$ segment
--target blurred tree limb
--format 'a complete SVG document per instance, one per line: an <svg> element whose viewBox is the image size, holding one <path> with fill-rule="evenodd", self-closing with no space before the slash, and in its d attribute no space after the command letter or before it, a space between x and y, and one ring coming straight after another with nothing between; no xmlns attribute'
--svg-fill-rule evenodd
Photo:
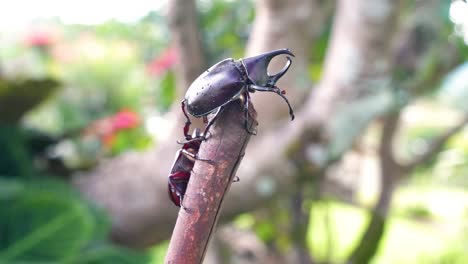
<svg viewBox="0 0 468 264"><path fill-rule="evenodd" d="M466 114L458 124L451 128L446 131L439 136L435 138L430 142L427 150L423 153L418 156L414 157L411 161L401 165L403 172L407 173L411 173L417 166L420 166L428 162L436 155L441 151L447 141L454 135L464 128L465 125L468 124L468 114Z"/></svg>
<svg viewBox="0 0 468 264"><path fill-rule="evenodd" d="M359 243L350 256L347 263L368 263L377 252L380 240L384 233L389 210L394 191L399 181L410 175L417 166L423 165L439 153L444 145L449 139L463 128L468 122L468 114L463 117L458 124L443 133L431 141L428 148L424 153L405 164L398 162L393 151L394 136L397 132L401 115L400 111L389 114L383 118L382 132L379 149L380 163L381 190L376 204L372 210L370 221Z"/></svg>
<svg viewBox="0 0 468 264"><path fill-rule="evenodd" d="M168 12L167 16L171 33L172 43L177 51L176 77L177 81L177 92L178 98L182 98L186 90L195 78L205 70L205 59L203 55L203 51L201 45L201 36L199 26L195 0L170 0L168 3Z"/></svg>
<svg viewBox="0 0 468 264"><path fill-rule="evenodd" d="M278 83L278 87L284 87L287 91L288 97L292 104L297 108L303 104L309 93L312 85L311 81L308 77L308 70L311 46L324 30L327 25L334 10L335 1L303 0L293 0L289 1L273 0L260 0L255 2L256 17L255 17L246 50L246 55L251 56L271 50L283 48L289 48L295 55L293 65L288 72ZM252 95L254 104L263 106L257 108L260 119L260 129L266 130L277 123L280 116L286 119L287 113L283 108L271 103L280 101L272 94L256 93ZM273 60L269 70L274 72L280 69L284 65L284 61L280 60Z"/></svg>

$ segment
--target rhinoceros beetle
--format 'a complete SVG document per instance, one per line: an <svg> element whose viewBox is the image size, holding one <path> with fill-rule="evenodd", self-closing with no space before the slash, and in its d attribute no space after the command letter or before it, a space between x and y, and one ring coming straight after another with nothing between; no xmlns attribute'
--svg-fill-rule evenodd
<svg viewBox="0 0 468 264"><path fill-rule="evenodd" d="M182 203L191 174L196 159L200 159L197 154L202 141L192 140L190 139L198 138L202 137L198 129L195 129L192 136L186 136L187 143L183 144L182 148L177 151L174 162L171 169L170 173L168 177L168 193L171 200L175 205L184 208Z"/></svg>
<svg viewBox="0 0 468 264"><path fill-rule="evenodd" d="M188 135L191 122L187 113L195 117L206 117L209 113L214 113L214 116L207 125L202 136L190 140L197 140L204 139L210 127L214 122L224 106L232 101L242 98L244 99L245 127L250 134L256 134L248 129L248 107L250 98L248 94L257 91L274 92L283 98L289 107L289 113L293 121L294 115L291 105L284 95L285 91L280 89L274 85L287 71L291 64L291 58L288 56L295 56L287 49L280 49L252 57L236 60L229 58L219 62L211 67L203 73L192 83L187 92L181 106L186 119L184 130L185 138L189 137ZM269 75L267 69L270 62L274 57L282 54L288 55L285 67L275 75Z"/></svg>
<svg viewBox="0 0 468 264"><path fill-rule="evenodd" d="M187 142L183 144L182 148L177 151L174 162L171 169L170 173L168 177L168 193L171 200L176 206L184 208L183 203L183 199L186 192L187 186L191 176L193 167L194 167L195 160L209 161L211 160L203 159L198 156L198 152L201 144L201 140L191 140L193 139L202 138L202 135L198 129L193 130L193 134L186 137ZM239 181L239 177L235 176L233 181L235 182Z"/></svg>

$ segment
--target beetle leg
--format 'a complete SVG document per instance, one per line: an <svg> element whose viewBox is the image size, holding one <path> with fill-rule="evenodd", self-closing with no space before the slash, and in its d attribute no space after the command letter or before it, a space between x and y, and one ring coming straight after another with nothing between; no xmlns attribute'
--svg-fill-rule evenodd
<svg viewBox="0 0 468 264"><path fill-rule="evenodd" d="M245 100L244 101L244 115L245 117L244 122L245 128L248 133L252 135L256 135L257 133L257 131L255 130L250 130L249 125L249 116L250 118L249 110L248 106L249 108L250 97L248 92L245 92L244 95Z"/></svg>
<svg viewBox="0 0 468 264"><path fill-rule="evenodd" d="M287 104L289 108L289 113L291 117L291 120L295 120L293 119L295 118L293 110L288 100L284 95L282 90L275 86L271 87L260 86L251 84L249 88L250 89L252 89L258 91L273 92L277 94L283 98Z"/></svg>
<svg viewBox="0 0 468 264"><path fill-rule="evenodd" d="M183 148L182 153L185 155L190 158L192 158L196 160L211 162L212 160L200 158L197 154L192 153L184 149Z"/></svg>
<svg viewBox="0 0 468 264"><path fill-rule="evenodd" d="M204 140L204 136L199 133L199 129L197 128L195 128L192 136L186 136L186 139L183 141L181 141L177 140L177 143L183 145L191 142L200 141Z"/></svg>
<svg viewBox="0 0 468 264"><path fill-rule="evenodd" d="M223 109L223 106L219 107L218 109L211 120L208 123L204 131L202 136L200 136L204 139L202 140L206 140L207 139L206 136L210 127L214 124L214 121L218 118L219 114Z"/></svg>
<svg viewBox="0 0 468 264"><path fill-rule="evenodd" d="M186 104L184 99L181 103L181 107L184 115L186 117L186 121L183 130L185 138L188 139L190 138L190 135L188 133L190 128L191 122L187 113L185 109Z"/></svg>
<svg viewBox="0 0 468 264"><path fill-rule="evenodd" d="M205 140L205 137L204 136L200 136L200 137L193 138L186 140L183 141L177 140L177 144L182 145L193 142Z"/></svg>
<svg viewBox="0 0 468 264"><path fill-rule="evenodd" d="M182 208L185 212L187 210L185 206L183 205L184 195L179 195L180 200L180 204L181 210Z"/></svg>

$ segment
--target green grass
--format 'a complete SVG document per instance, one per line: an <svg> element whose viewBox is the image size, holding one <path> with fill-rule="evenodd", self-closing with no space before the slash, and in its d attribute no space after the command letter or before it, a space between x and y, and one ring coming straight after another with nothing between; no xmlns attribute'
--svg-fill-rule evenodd
<svg viewBox="0 0 468 264"><path fill-rule="evenodd" d="M376 264L437 263L468 263L468 243L467 227L468 193L458 189L454 189L430 187L406 187L397 192L392 213L389 217L386 232L383 238L377 255L372 263ZM333 201L323 201L315 204L312 209L309 239L312 254L320 260L328 260L334 263L339 263L344 261L359 239L364 227L369 219L367 211L357 207Z"/></svg>
<svg viewBox="0 0 468 264"><path fill-rule="evenodd" d="M152 256L152 260L151 263L154 264L162 264L164 263L164 259L169 245L169 241L164 241L166 242L163 242L154 247L152 251L153 252Z"/></svg>

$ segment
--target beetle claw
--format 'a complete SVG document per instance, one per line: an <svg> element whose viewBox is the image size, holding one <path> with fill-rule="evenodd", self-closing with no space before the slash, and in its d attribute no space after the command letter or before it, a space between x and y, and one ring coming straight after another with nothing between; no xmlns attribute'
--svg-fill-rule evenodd
<svg viewBox="0 0 468 264"><path fill-rule="evenodd" d="M295 57L288 49L280 49L273 51L269 52L252 57L242 59L242 62L246 70L248 77L253 84L264 86L273 86L288 70L291 64L291 60L289 56ZM269 75L267 71L268 66L271 60L275 57L284 54L289 55L287 58L287 63L279 73L275 75Z"/></svg>

